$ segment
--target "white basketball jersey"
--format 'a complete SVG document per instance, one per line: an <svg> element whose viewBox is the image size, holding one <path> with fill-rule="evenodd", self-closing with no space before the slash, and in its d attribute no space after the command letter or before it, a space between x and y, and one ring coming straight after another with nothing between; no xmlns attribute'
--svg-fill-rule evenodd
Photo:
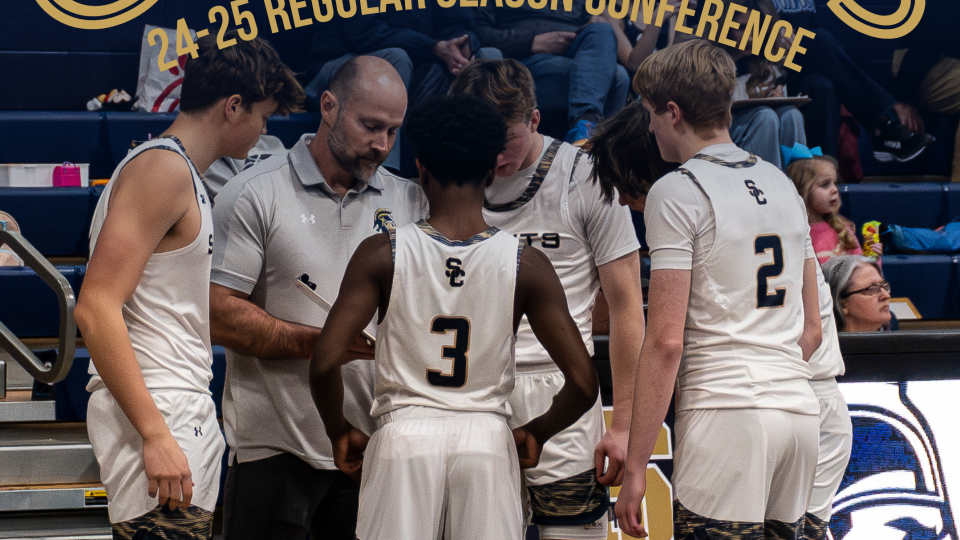
<svg viewBox="0 0 960 540"><path fill-rule="evenodd" d="M591 215L583 215L577 208L595 206L577 198L600 197L599 190L585 189L577 182L590 182L585 177L590 171L590 160L576 147L545 137L545 144L549 144L523 193L515 200L506 203L486 206L482 215L488 223L517 236L521 244L537 247L549 258L564 288L570 314L580 330L581 337L591 356L594 350L592 336L592 311L599 288L598 260L617 257L639 249L629 212L626 208L603 205ZM527 370L557 369L546 350L538 341L524 316L521 321L517 335L516 357L518 368ZM599 229L600 242L592 241L587 232L592 227Z"/></svg>
<svg viewBox="0 0 960 540"><path fill-rule="evenodd" d="M390 231L394 254L394 270L391 295L387 312L378 327L376 349L377 376L372 414L375 418L397 408L414 405L453 410L494 412L508 415L506 401L513 389L515 376L513 314L520 248L516 238L494 227L465 241L450 241L424 221Z"/></svg>
<svg viewBox="0 0 960 540"><path fill-rule="evenodd" d="M819 262L816 266L817 274L818 297L822 332L822 343L809 359L809 366L812 372L812 380L830 379L845 373L845 367L839 345L837 328L833 311L833 302L830 287L826 282Z"/></svg>
<svg viewBox="0 0 960 540"><path fill-rule="evenodd" d="M147 389L177 389L207 393L212 376L212 357L209 322L209 294L210 272L213 247L213 224L210 201L198 173L177 140L165 138L150 140L135 148L120 164L100 197L92 222L90 234L90 252L94 253L100 232L108 213L110 197L117 177L127 163L144 152L150 150L175 152L185 159L192 174L194 191L201 216L201 225L197 237L188 245L172 251L152 254L132 296L123 306L122 313ZM88 372L93 376L88 387L92 390L102 383L92 362Z"/></svg>
<svg viewBox="0 0 960 540"><path fill-rule="evenodd" d="M809 384L810 370L798 344L803 328L802 284L807 232L806 216L792 182L776 167L753 156L738 162L726 162L708 154L699 154L681 166L680 172L695 182L707 197L715 218L715 238L711 250L692 269L689 302L684 335L684 351L678 377L679 392L677 410L729 408L776 408L804 414L818 414L818 406Z"/></svg>

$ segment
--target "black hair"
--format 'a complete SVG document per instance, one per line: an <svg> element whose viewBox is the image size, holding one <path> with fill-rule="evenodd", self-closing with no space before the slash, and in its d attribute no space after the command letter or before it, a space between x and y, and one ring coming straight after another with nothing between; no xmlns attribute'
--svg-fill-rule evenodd
<svg viewBox="0 0 960 540"><path fill-rule="evenodd" d="M603 121L584 147L593 159L594 165L592 179L594 183L599 183L605 202L612 202L615 189L635 199L646 195L653 183L661 177L676 168L677 164L666 162L662 157L653 133L649 131L649 114L642 106L640 100L635 100L616 115Z"/></svg>
<svg viewBox="0 0 960 540"><path fill-rule="evenodd" d="M416 108L410 115L405 131L415 150L420 162L440 184L455 184L459 186L469 183L484 183L496 169L497 157L505 148L507 127L497 109L477 97L460 95L435 98Z"/></svg>

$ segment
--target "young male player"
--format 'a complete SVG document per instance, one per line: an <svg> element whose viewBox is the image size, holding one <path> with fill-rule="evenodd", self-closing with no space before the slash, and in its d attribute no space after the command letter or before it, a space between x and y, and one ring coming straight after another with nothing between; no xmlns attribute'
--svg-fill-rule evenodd
<svg viewBox="0 0 960 540"><path fill-rule="evenodd" d="M614 416L611 431L605 435L599 395L592 410L546 445L539 467L524 472L533 518L543 540L606 539L609 496L601 483L620 484L630 418L633 380L644 329L638 244L628 210L606 203L590 178L592 167L587 157L576 147L537 133L540 116L537 110L533 79L527 68L515 60L475 61L464 69L451 87L451 94L475 95L496 106L509 128L505 151L500 155L494 183L486 190L484 220L519 237L521 243L539 248L551 261L563 285L570 311L588 350L592 352L591 313L598 290L602 287L610 307L610 353L614 384ZM511 425L519 425L543 413L565 380L548 351L541 346L525 321L520 327L517 343L517 384L509 402L513 412ZM604 473L604 458L609 456L609 466Z"/></svg>
<svg viewBox="0 0 960 540"><path fill-rule="evenodd" d="M646 536L639 522L640 503L645 491L646 466L676 385L675 538L687 538L694 534L745 539L796 538L809 502L817 461L819 403L809 383L811 373L806 361L821 343L815 264L803 204L790 182L777 168L734 146L728 134L735 67L726 53L702 39L661 50L643 63L637 76L640 92L664 160L683 164L653 185L647 197L645 216L652 260L648 336L641 354L625 479L615 508L621 529L632 537Z"/></svg>
<svg viewBox="0 0 960 540"><path fill-rule="evenodd" d="M311 392L333 445L336 463L344 472L358 477L363 466L357 539L521 539L524 533L518 469L536 466L543 444L590 409L599 390L597 376L567 308L562 286L546 257L483 220L484 189L492 179L497 157L504 147L506 128L495 108L473 97L448 97L426 104L410 116L407 131L418 153L418 167L431 210L430 218L366 239L355 252L311 362ZM510 433L507 400L514 386L514 335L524 314L567 380L547 411ZM376 354L377 377L373 413L379 427L370 440L343 417L343 385L340 373L347 351L375 312L380 313Z"/></svg>
<svg viewBox="0 0 960 540"><path fill-rule="evenodd" d="M89 437L99 463L108 498L114 538L131 538L141 528L167 539L210 538L224 446L208 386L212 377L208 314L208 293L213 236L210 202L199 173L223 155L243 159L265 129L267 119L276 112L284 114L296 108L305 96L293 75L266 41L242 41L222 51L213 37L198 40L199 57L187 59L181 97L181 113L163 135L134 149L117 169L100 198L91 229L91 255L85 284L74 313L93 360L87 421Z"/></svg>

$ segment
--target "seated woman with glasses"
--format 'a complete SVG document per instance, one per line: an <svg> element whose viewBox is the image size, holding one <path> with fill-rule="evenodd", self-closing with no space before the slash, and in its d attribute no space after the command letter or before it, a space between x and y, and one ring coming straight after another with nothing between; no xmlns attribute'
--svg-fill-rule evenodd
<svg viewBox="0 0 960 540"><path fill-rule="evenodd" d="M889 306L890 292L890 284L884 280L880 266L872 260L862 256L846 255L831 258L822 265L824 275L831 288L834 304L834 312L839 332L870 332L890 329L891 315Z"/></svg>

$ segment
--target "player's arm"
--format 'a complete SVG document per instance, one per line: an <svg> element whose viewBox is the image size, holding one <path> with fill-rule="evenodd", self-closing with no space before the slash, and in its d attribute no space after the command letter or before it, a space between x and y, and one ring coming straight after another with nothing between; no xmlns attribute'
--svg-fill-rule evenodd
<svg viewBox="0 0 960 540"><path fill-rule="evenodd" d="M514 430L520 456L521 467L526 468L536 466L543 444L553 436L574 423L596 402L599 391L598 376L575 323L569 313L565 293L552 265L547 257L533 247L522 251L515 295L515 325L525 313L534 333L564 375L565 381L559 393L554 397L551 407L542 415Z"/></svg>
<svg viewBox="0 0 960 540"><path fill-rule="evenodd" d="M636 376L634 404L623 485L618 496L616 512L621 529L629 535L639 538L647 537L639 523L640 504L645 492L646 467L652 453L671 400L683 349L683 335L692 273L688 270L660 269L651 271L648 306L649 321Z"/></svg>
<svg viewBox="0 0 960 540"><path fill-rule="evenodd" d="M634 251L629 254L598 267L600 283L609 306L610 321L609 342L610 360L613 382L613 405L614 413L611 430L606 433L595 451L597 470L601 484L620 486L633 406L633 389L640 352L644 337L644 321L639 252ZM604 458L609 458L609 466L604 474Z"/></svg>
<svg viewBox="0 0 960 540"><path fill-rule="evenodd" d="M106 218L88 264L85 280L73 315L101 379L133 426L143 439L143 458L151 497L159 495L159 503L189 508L192 496L191 472L184 453L172 435L145 384L123 319L122 308L135 291L148 260L168 234L196 205L191 174L185 161L174 153L158 150L146 152L128 163L115 181Z"/></svg>
<svg viewBox="0 0 960 540"><path fill-rule="evenodd" d="M338 297L332 308L323 331L320 335L311 359L309 377L312 396L327 433L333 444L335 463L344 472L358 480L362 463L362 453L368 438L345 419L343 412L343 392L342 365L352 360L353 356L348 353L352 345L380 307L382 299L388 298L385 284L389 282L393 266L390 243L386 234L379 234L364 240L357 248L347 267Z"/></svg>
<svg viewBox="0 0 960 540"><path fill-rule="evenodd" d="M818 262L816 258L807 258L804 262L802 292L801 290L804 318L803 331L799 343L804 358L807 362L820 345L822 341L822 330L820 316L818 294L818 285L816 271L816 266Z"/></svg>

